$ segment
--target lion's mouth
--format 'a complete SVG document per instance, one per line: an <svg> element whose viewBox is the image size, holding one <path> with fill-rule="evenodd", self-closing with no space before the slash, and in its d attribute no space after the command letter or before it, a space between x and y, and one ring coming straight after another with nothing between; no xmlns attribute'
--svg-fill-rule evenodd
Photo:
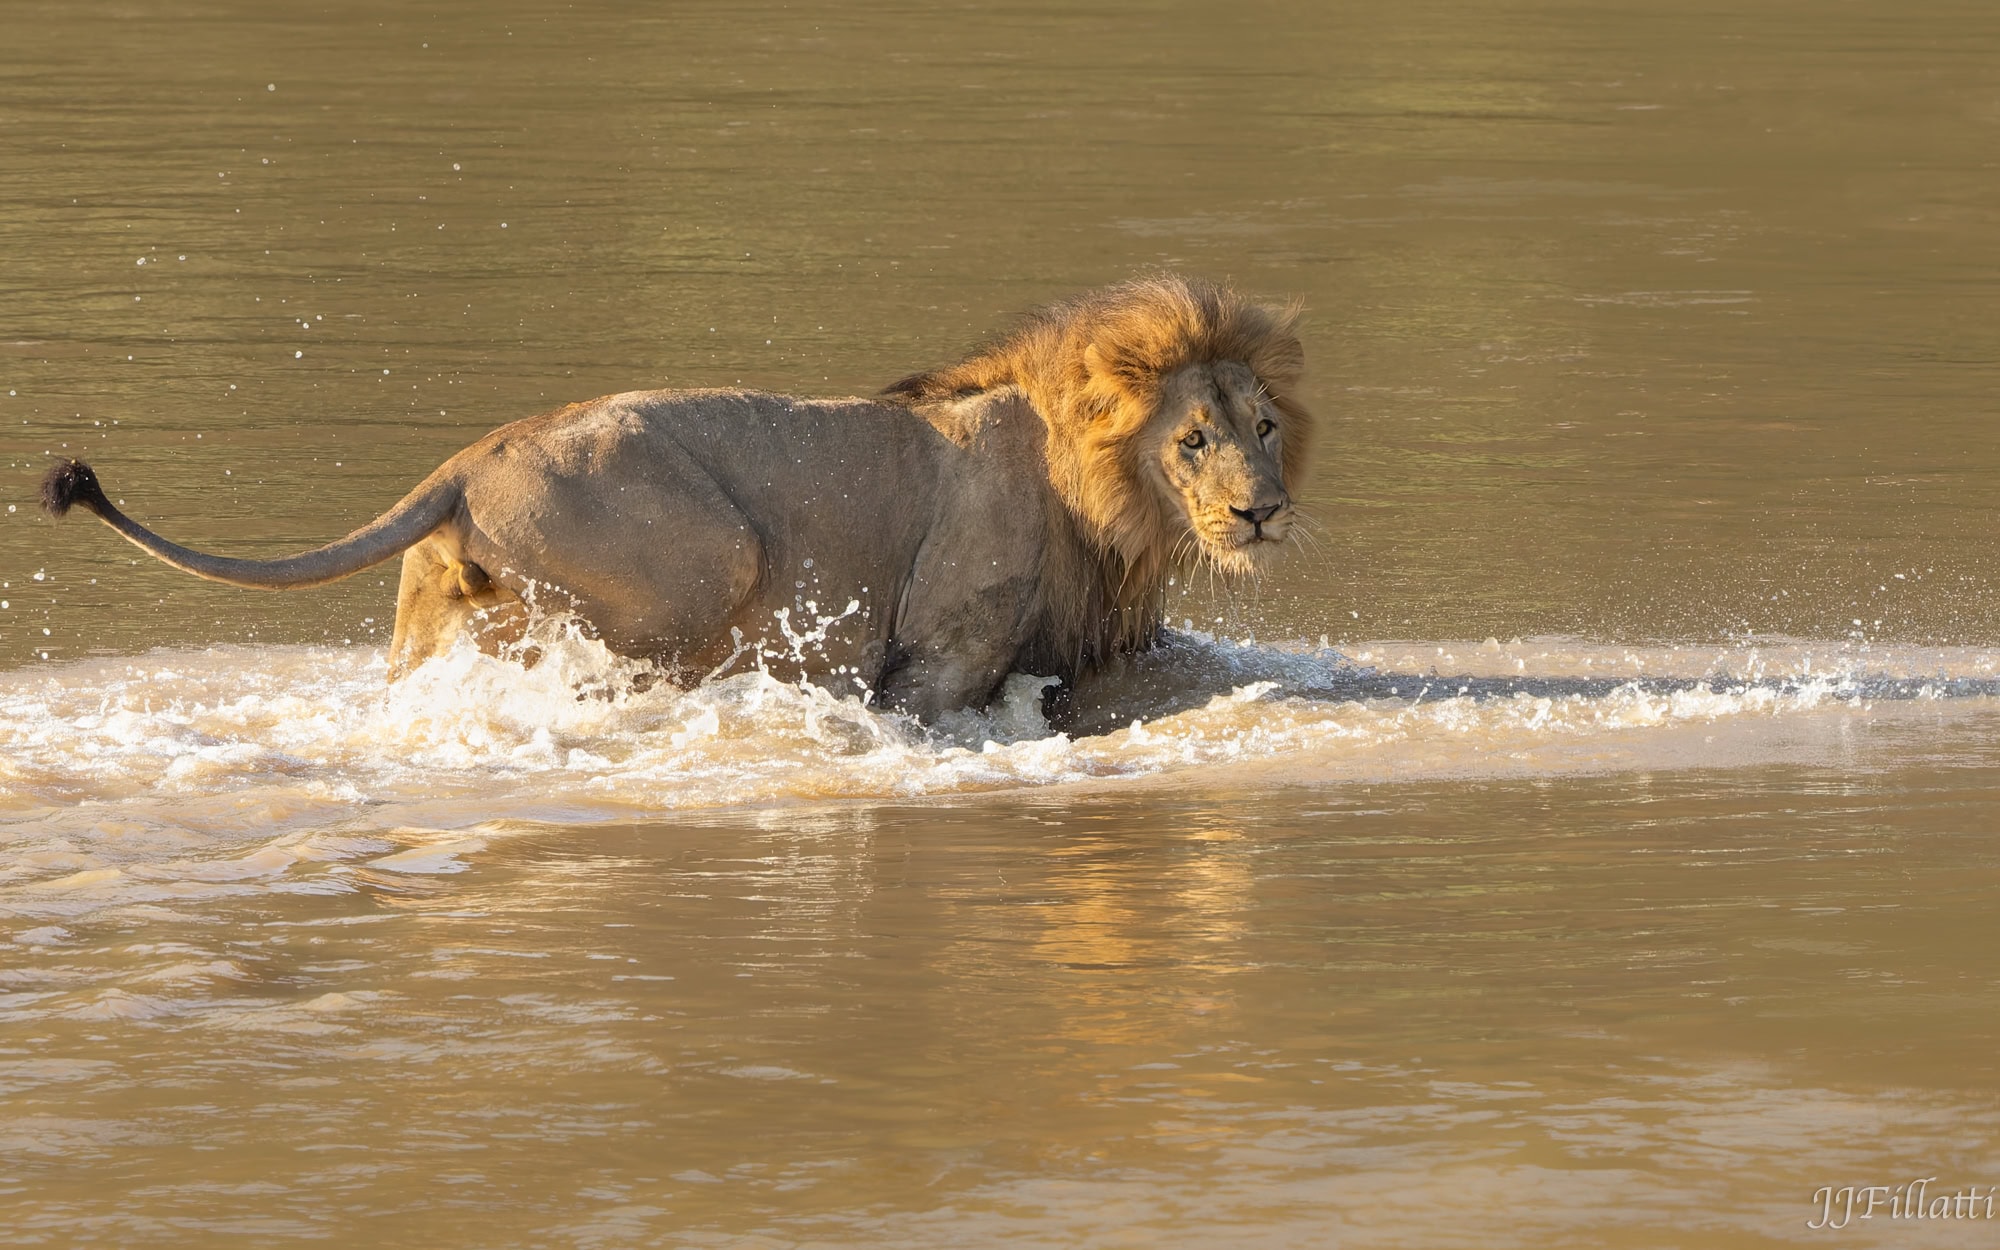
<svg viewBox="0 0 2000 1250"><path fill-rule="evenodd" d="M1280 515L1257 520L1238 520L1228 528L1229 544L1237 548L1249 548L1268 543L1281 543L1287 537L1290 525L1290 515Z"/></svg>
<svg viewBox="0 0 2000 1250"><path fill-rule="evenodd" d="M1198 531L1205 554L1219 566L1241 571L1274 554L1289 536L1290 518L1282 515L1254 523L1233 518L1228 525L1203 525Z"/></svg>

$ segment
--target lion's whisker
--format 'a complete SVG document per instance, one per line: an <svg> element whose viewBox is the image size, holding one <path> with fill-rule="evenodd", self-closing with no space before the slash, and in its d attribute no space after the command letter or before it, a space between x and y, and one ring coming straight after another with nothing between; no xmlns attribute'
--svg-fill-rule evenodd
<svg viewBox="0 0 2000 1250"><path fill-rule="evenodd" d="M1265 308L1222 286L1164 274L1087 293L1039 312L954 364L904 378L870 401L818 401L733 390L610 396L512 424L458 454L372 523L325 547L268 561L211 556L171 543L122 514L86 464L71 459L48 468L41 501L53 516L79 507L168 565L217 582L272 591L326 584L408 551L387 664L394 678L447 651L467 628L484 650L523 655L538 588L592 585L588 614L581 596L564 591L581 634L644 664L666 655L731 656L709 675L718 680L741 657L772 655L807 676L849 675L841 649L932 657L938 662L878 665L868 696L924 720L990 696L989 670L1048 663L1066 683L1151 640L1167 608L1170 579L1204 569L1209 599L1263 595L1269 498L1280 498L1314 422L1291 393L1301 364L1295 309ZM754 481L776 501L821 489L837 473L847 504L822 508L779 503L765 516L738 497ZM1260 415L1283 416L1282 433L1236 429L1243 392L1254 387ZM769 617L780 625L789 654L745 642L744 623ZM676 517L671 538L646 534L653 507ZM710 439L724 420L768 432L757 437ZM1318 523L1300 514L1300 546L1319 550ZM845 518L931 518L878 526ZM1209 403L1222 403L1231 419L1210 421ZM885 582L904 584L900 607ZM851 604L830 617L819 605ZM848 441L866 431L865 453Z"/></svg>

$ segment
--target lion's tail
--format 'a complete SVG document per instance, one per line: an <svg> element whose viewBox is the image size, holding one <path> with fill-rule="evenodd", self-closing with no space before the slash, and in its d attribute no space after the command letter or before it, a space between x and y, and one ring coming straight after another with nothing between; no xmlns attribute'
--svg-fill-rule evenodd
<svg viewBox="0 0 2000 1250"><path fill-rule="evenodd" d="M334 581L396 556L437 529L460 506L462 497L456 483L435 474L379 518L340 540L306 553L272 560L254 560L214 556L174 544L127 517L105 496L90 466L74 459L57 464L43 479L42 505L58 519L76 505L85 508L129 541L169 565L208 580L246 588L277 590L314 586Z"/></svg>

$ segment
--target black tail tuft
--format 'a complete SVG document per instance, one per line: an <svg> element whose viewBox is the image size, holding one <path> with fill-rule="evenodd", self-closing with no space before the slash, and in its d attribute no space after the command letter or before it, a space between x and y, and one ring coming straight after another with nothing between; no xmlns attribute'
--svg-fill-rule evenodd
<svg viewBox="0 0 2000 1250"><path fill-rule="evenodd" d="M42 501L44 509L53 517L61 518L76 504L100 516L109 505L91 468L81 460L71 459L55 465L44 478L42 486Z"/></svg>

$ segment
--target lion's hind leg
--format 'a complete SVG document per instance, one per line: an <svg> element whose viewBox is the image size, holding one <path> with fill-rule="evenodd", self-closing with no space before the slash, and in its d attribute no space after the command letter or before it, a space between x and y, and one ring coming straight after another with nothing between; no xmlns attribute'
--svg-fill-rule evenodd
<svg viewBox="0 0 2000 1250"><path fill-rule="evenodd" d="M396 620L389 655L389 676L392 681L406 675L429 658L446 653L460 635L471 631L479 647L491 655L524 637L529 613L516 595L493 582L479 565L463 560L435 537L406 550L399 587Z"/></svg>

